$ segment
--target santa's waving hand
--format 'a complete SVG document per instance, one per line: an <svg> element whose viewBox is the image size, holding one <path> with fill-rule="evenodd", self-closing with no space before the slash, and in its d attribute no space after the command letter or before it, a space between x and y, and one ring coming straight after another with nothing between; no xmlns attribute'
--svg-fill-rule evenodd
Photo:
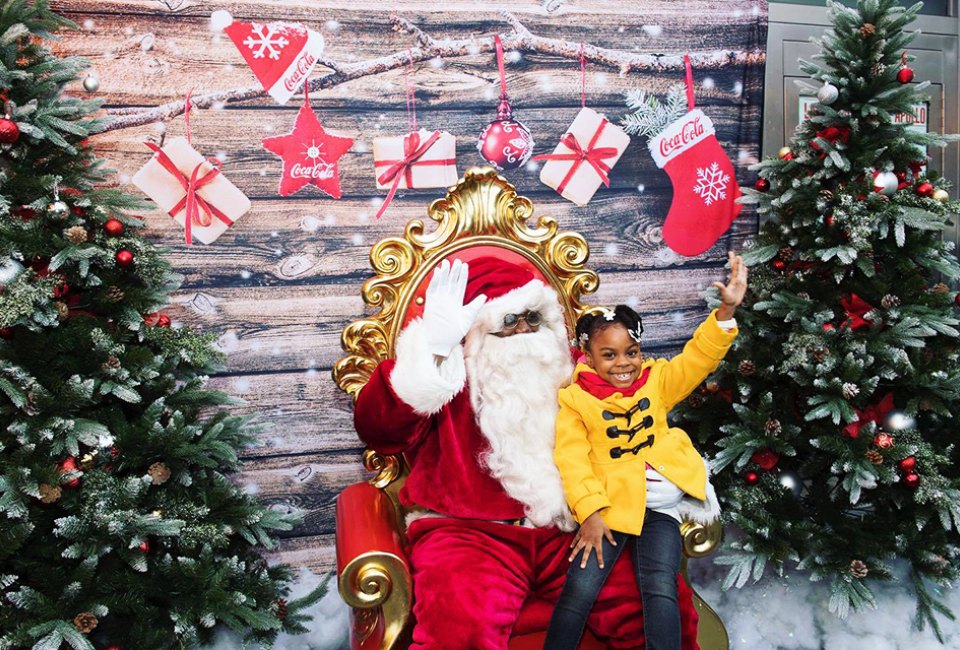
<svg viewBox="0 0 960 650"><path fill-rule="evenodd" d="M467 333L486 300L486 296L481 294L469 303L464 305L464 296L466 289L469 269L467 264L456 259L451 266L448 260L443 260L435 271L426 292L423 319L424 334L427 338L429 351L439 357L446 358Z"/></svg>

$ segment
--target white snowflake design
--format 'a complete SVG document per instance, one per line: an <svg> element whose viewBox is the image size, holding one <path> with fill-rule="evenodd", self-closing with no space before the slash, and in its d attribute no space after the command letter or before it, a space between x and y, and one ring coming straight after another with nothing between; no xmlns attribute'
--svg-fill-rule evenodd
<svg viewBox="0 0 960 650"><path fill-rule="evenodd" d="M268 54L270 59L279 60L281 50L290 43L285 37L279 35L276 29L270 25L261 25L257 23L252 23L251 25L254 31L253 35L249 36L244 40L244 44L253 51L253 58L264 58L265 53Z"/></svg>
<svg viewBox="0 0 960 650"><path fill-rule="evenodd" d="M715 160L709 168L697 168L697 183L693 190L694 193L700 195L704 201L705 205L710 206L714 201L721 200L726 198L726 189L731 177L720 169L719 165Z"/></svg>

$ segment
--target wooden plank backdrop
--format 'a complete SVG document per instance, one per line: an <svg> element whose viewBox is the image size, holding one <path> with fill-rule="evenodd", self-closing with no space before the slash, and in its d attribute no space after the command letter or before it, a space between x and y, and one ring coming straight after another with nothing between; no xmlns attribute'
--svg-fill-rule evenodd
<svg viewBox="0 0 960 650"><path fill-rule="evenodd" d="M348 398L333 384L330 369L340 354L339 331L365 311L359 288L370 273L368 250L380 238L400 234L408 219L421 218L441 190L402 191L381 220L372 218L383 195L375 189L371 140L381 134L402 134L407 128L403 69L353 80L310 96L324 125L356 139L353 149L340 160L343 200L334 201L310 187L285 200L276 193L282 163L259 144L263 137L289 132L300 104L296 99L281 107L265 97L192 114L193 147L222 159L224 173L253 200L253 209L213 245L184 246L181 230L163 213L145 214L150 239L169 250L169 258L185 280L168 311L176 322L221 334L220 345L229 355L226 371L212 379L212 385L247 400L238 411L256 413L265 424L260 445L248 451L240 482L276 508L301 508L304 524L285 536L275 558L323 572L334 568L334 497L344 486L365 478ZM146 108L183 98L190 88L197 95L254 85L255 79L228 38L210 29L209 14L223 8L241 20L297 20L324 34L327 60L352 63L413 48L415 37L391 30L390 13L407 19L435 38L457 39L512 31L496 9L508 10L537 35L636 53L763 49L766 39L766 1L736 0L720 3L697 0L502 0L494 7L476 0L383 2L329 0L211 1L177 0L55 0L53 7L80 25L80 30L62 33L56 52L88 58L101 82L98 94L108 109ZM536 206L537 213L555 216L563 228L583 232L592 248L590 266L600 272L601 288L592 300L599 303L634 302L647 317L647 352L673 354L706 313L701 291L723 276L727 249L739 250L757 228L755 214L746 210L725 238L699 258L680 258L664 246L660 232L672 195L669 178L654 165L642 141L630 147L590 205L579 209L539 183L537 165L505 174ZM421 125L448 130L458 138L459 171L482 162L474 147L478 133L494 116L499 89L495 59L490 53L420 63L410 72ZM508 87L517 117L532 130L540 152L551 151L581 106L579 62L541 54L508 55ZM753 183L747 167L760 153L763 66L732 66L695 73L697 102L715 121L719 138L737 166L740 183ZM616 120L624 114L623 92L639 87L663 94L669 85L682 81L682 71L637 72L622 76L615 70L590 64L586 80L586 103ZM128 180L150 156L142 141L184 134L184 119L108 132L92 140L117 173L116 183L136 193ZM320 65L314 75L330 72Z"/></svg>

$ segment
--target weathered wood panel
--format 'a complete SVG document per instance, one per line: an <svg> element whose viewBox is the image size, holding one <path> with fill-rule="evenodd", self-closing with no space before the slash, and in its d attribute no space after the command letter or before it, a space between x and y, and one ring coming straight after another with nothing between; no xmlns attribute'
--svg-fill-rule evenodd
<svg viewBox="0 0 960 650"><path fill-rule="evenodd" d="M222 155L225 174L253 200L253 209L212 246L184 246L180 229L165 215L151 211L144 216L149 238L168 249L170 261L186 279L167 310L176 322L219 333L221 347L229 354L224 372L212 378L211 385L246 399L236 410L273 424L260 434L261 445L245 451L246 468L236 479L274 507L303 509L305 523L283 539L272 558L321 571L333 567L334 499L344 486L367 477L359 462L362 446L352 428L352 402L334 386L329 369L340 355L339 332L346 323L370 311L359 297L360 286L370 274L368 250L378 239L401 234L407 220L426 217L426 207L442 190L409 191L399 195L382 220L372 218L384 194L375 189L371 150L372 138L407 130L403 70L361 78L310 96L324 124L357 139L340 163L344 199L335 201L310 188L284 200L275 195L282 162L260 146L261 138L290 131L299 105L295 99L282 108L266 98L195 113L192 142L204 155ZM81 25L80 31L63 34L56 51L90 58L101 81L99 96L110 109L135 110L181 99L190 87L196 95L257 84L230 40L209 30L209 14L224 8L240 19L302 21L324 34L329 60L349 64L415 47L414 36L391 31L390 12L409 19L435 38L461 39L511 31L505 20L484 4L466 0L439 3L416 0L393 2L318 0L234 0L230 2L189 0L55 0L53 6ZM540 183L536 166L507 173L520 193L534 200L538 214L554 216L562 228L582 232L592 247L591 267L601 271L601 287L591 303L636 302L645 315L647 354L673 353L706 313L699 293L722 275L727 249L740 249L756 228L755 216L746 212L722 241L697 259L680 258L664 246L660 230L673 193L668 176L654 166L643 141L635 141L615 168L610 189L602 188L588 207L577 208ZM752 0L717 3L701 0L669 1L585 0L562 2L553 14L536 0L502 0L496 8L510 11L537 35L643 54L763 47L765 3ZM489 53L418 64L409 76L417 91L418 119L424 127L449 129L458 139L458 169L482 163L473 146L482 127L493 117L498 87L495 60ZM507 63L509 89L517 115L534 132L538 153L551 150L579 109L580 76L578 62L526 52ZM726 68L696 72L697 103L709 113L742 181L752 178L746 168L759 156L761 69ZM638 86L660 93L683 78L679 71L631 72L628 76L593 64L587 68L587 102L616 121L624 112L622 93ZM118 171L116 183L135 192L128 179L149 157L142 140L182 135L185 121L180 116L162 128L151 125L102 134L93 143Z"/></svg>

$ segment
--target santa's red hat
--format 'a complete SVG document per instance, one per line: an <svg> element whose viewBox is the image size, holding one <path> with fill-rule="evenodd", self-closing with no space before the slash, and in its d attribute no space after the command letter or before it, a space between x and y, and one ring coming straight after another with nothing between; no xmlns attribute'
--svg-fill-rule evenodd
<svg viewBox="0 0 960 650"><path fill-rule="evenodd" d="M480 294L485 295L488 301L496 299L515 289L522 287L534 279L534 275L528 268L494 257L487 256L477 258L469 262L469 275L464 298L465 303L471 302Z"/></svg>

